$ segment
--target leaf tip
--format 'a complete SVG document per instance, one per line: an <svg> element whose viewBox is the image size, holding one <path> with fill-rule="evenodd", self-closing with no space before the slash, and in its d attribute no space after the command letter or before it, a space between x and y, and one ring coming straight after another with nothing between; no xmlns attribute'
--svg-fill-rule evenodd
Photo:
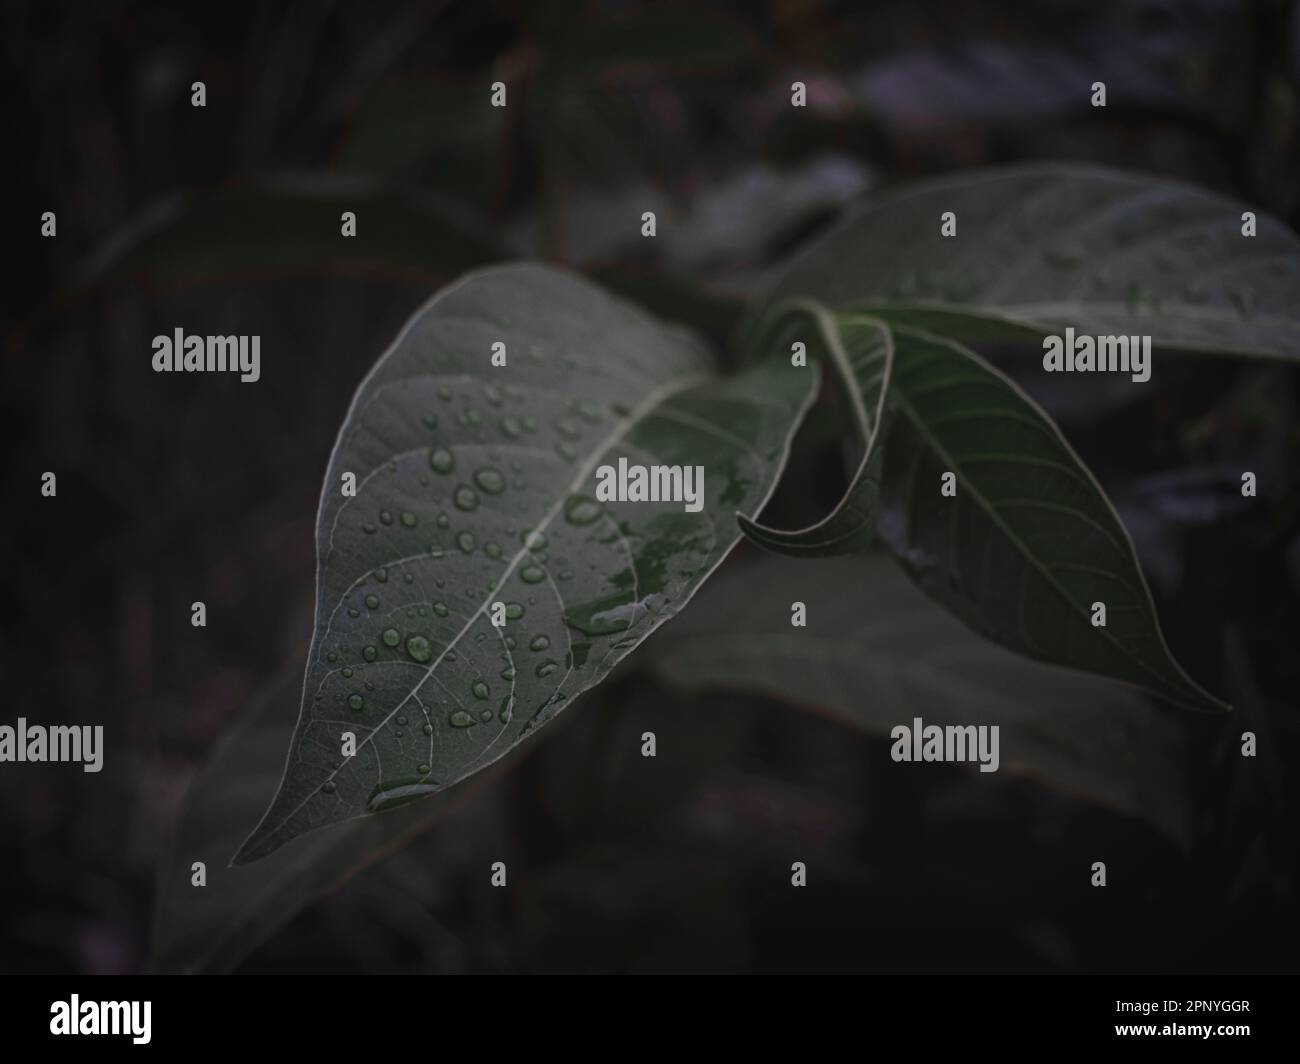
<svg viewBox="0 0 1300 1064"><path fill-rule="evenodd" d="M233 868L248 865L268 855L279 847L279 843L266 833L262 831L260 825L248 837L228 862L228 867Z"/></svg>

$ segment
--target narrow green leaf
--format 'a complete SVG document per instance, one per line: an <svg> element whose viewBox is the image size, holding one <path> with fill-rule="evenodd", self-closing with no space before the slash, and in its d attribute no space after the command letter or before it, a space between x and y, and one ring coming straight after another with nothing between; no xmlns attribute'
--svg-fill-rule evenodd
<svg viewBox="0 0 1300 1064"><path fill-rule="evenodd" d="M225 187L212 193L174 198L141 215L90 260L77 281L78 287L124 277L144 277L172 283L234 276L315 273L326 270L395 272L439 280L499 257L494 243L464 220L464 212L436 196L361 177L281 175ZM356 213L356 236L342 236L342 212Z"/></svg>
<svg viewBox="0 0 1300 1064"><path fill-rule="evenodd" d="M878 529L882 539L924 589L986 636L1032 658L1117 678L1184 707L1203 710L1227 708L1184 674L1167 647L1130 539L1103 490L1048 416L1008 378L961 344L925 332L895 328L896 355ZM955 473L956 497L941 493L942 477ZM1094 603L1105 604L1105 626L1094 625Z"/></svg>
<svg viewBox="0 0 1300 1064"><path fill-rule="evenodd" d="M1027 774L1058 790L1078 795L1148 822L1188 847L1193 833L1192 749L1183 718L1103 679L1030 662L980 638L928 601L880 555L808 561L769 557L722 573L693 601L691 609L648 641L634 664L685 690L720 688L756 691L832 716L882 738L916 718L940 726L999 725L999 774ZM791 629L789 608L793 600L806 603L808 628ZM852 587L865 589L860 596L844 594Z"/></svg>
<svg viewBox="0 0 1300 1064"><path fill-rule="evenodd" d="M1191 186L1099 168L1056 164L1033 164L929 181L869 197L862 208L802 253L757 304L748 326L753 329L763 308L788 297L810 297L836 307L853 302L895 320L936 329L935 315L945 315L953 336L975 343L989 323L1055 332L1067 326L1098 335L1151 335L1155 347L1300 359L1300 240L1284 223L1243 204ZM941 216L950 210L956 216L957 236L941 236ZM1244 211L1256 211L1256 236L1243 236Z"/></svg>
<svg viewBox="0 0 1300 1064"><path fill-rule="evenodd" d="M680 609L740 536L733 514L758 510L770 492L818 378L781 360L768 360L733 378L716 377L708 353L690 332L665 326L570 274L533 265L478 273L443 291L412 319L358 390L328 466L318 520L317 615L299 719L278 795L235 859L250 862L310 829L385 809L446 787L495 761L603 676L661 623ZM691 513L682 502L596 501L596 473L622 460L630 464L703 467L703 507ZM495 343L505 344L507 366L491 365ZM356 755L343 757L343 733L355 734ZM346 473L356 474L356 497L341 494Z"/></svg>
<svg viewBox="0 0 1300 1064"><path fill-rule="evenodd" d="M741 529L749 539L774 552L806 557L841 554L865 548L872 541L879 500L881 450L876 444L881 432L893 358L893 337L887 324L866 316L835 316L820 304L800 299L774 309L774 327L779 328L780 342L774 338L763 341L765 349L780 352L789 349L784 340L800 336L819 344L820 352L844 380L863 447L861 461L842 500L823 520L797 531L779 530L740 516ZM801 318L811 318L814 332L800 331L794 323Z"/></svg>

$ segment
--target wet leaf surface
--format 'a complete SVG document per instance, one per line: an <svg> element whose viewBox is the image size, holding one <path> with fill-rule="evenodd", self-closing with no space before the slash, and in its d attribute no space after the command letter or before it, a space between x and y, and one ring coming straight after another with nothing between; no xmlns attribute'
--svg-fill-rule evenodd
<svg viewBox="0 0 1300 1064"><path fill-rule="evenodd" d="M601 679L656 627L679 610L741 535L734 514L756 511L770 492L817 379L815 370L772 359L734 377L716 377L708 351L688 332L661 324L569 274L531 265L475 274L441 293L416 315L360 387L326 473L318 524L317 626L305 676L302 708L279 793L236 859L252 861L307 830L394 807L440 790L495 761ZM691 513L684 502L597 502L594 475L601 466L628 464L703 467L702 508ZM494 367L490 360L494 344L504 343L508 366ZM355 473L356 496L341 494L346 473ZM344 757L345 732L355 736L355 755Z"/></svg>

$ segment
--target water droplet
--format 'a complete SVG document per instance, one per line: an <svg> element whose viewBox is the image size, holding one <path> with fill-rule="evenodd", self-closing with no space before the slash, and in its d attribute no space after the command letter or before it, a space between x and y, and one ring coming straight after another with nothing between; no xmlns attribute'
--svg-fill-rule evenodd
<svg viewBox="0 0 1300 1064"><path fill-rule="evenodd" d="M468 553L474 550L476 543L474 535L468 531L462 531L457 536L457 545L462 552Z"/></svg>
<svg viewBox="0 0 1300 1064"><path fill-rule="evenodd" d="M503 551L499 544L495 542L487 542L484 547L484 553L491 558L498 559L502 557Z"/></svg>
<svg viewBox="0 0 1300 1064"><path fill-rule="evenodd" d="M364 533L368 534L372 534L377 531L377 527L372 523L366 522L361 526Z"/></svg>
<svg viewBox="0 0 1300 1064"><path fill-rule="evenodd" d="M384 784L377 787L370 797L367 807L369 812L377 812L402 805L438 791L438 784L431 782L408 782L397 784Z"/></svg>
<svg viewBox="0 0 1300 1064"><path fill-rule="evenodd" d="M565 518L569 523L580 526L590 524L597 520L603 512L599 503L586 496L575 495L569 497L565 505L564 514Z"/></svg>
<svg viewBox="0 0 1300 1064"><path fill-rule="evenodd" d="M467 485L459 485L454 493L453 500L456 507L463 511L473 511L479 504L478 495Z"/></svg>
<svg viewBox="0 0 1300 1064"><path fill-rule="evenodd" d="M526 583L538 583L545 579L545 573L543 569L536 565L528 565L523 568L520 573L521 579Z"/></svg>
<svg viewBox="0 0 1300 1064"><path fill-rule="evenodd" d="M422 763L417 766L417 772L421 775L427 775L430 771L430 766L426 763Z"/></svg>
<svg viewBox="0 0 1300 1064"><path fill-rule="evenodd" d="M505 615L507 619L516 620L520 619L524 615L525 610L522 604L515 602L507 602L505 608Z"/></svg>
<svg viewBox="0 0 1300 1064"><path fill-rule="evenodd" d="M556 445L556 451L566 460L571 462L576 461L578 454L577 450L570 442L562 441Z"/></svg>
<svg viewBox="0 0 1300 1064"><path fill-rule="evenodd" d="M381 568L374 571L373 575L377 582L386 583L388 578L388 573L386 568Z"/></svg>
<svg viewBox="0 0 1300 1064"><path fill-rule="evenodd" d="M441 559L445 553L442 547L435 545L431 545L430 550L430 557L433 559Z"/></svg>
<svg viewBox="0 0 1300 1064"><path fill-rule="evenodd" d="M436 520L437 527L444 530L450 527L450 520L448 515L445 513L440 513Z"/></svg>
<svg viewBox="0 0 1300 1064"><path fill-rule="evenodd" d="M529 646L532 651L537 652L547 649L550 645L549 637L543 634L539 634L531 640Z"/></svg>
<svg viewBox="0 0 1300 1064"><path fill-rule="evenodd" d="M488 494L499 494L505 489L506 483L505 478L501 471L491 466L487 466L475 471L474 480L479 489Z"/></svg>
<svg viewBox="0 0 1300 1064"><path fill-rule="evenodd" d="M588 400L583 400L578 403L577 408L579 414L586 420L593 423L598 423L601 419L601 412L598 406Z"/></svg>
<svg viewBox="0 0 1300 1064"><path fill-rule="evenodd" d="M400 521L403 526L408 527L415 527L417 523L417 520L414 514L408 511L403 511L400 516Z"/></svg>
<svg viewBox="0 0 1300 1064"><path fill-rule="evenodd" d="M514 679L516 675L516 669L513 667L508 667L501 670L499 674L502 679L509 681Z"/></svg>
<svg viewBox="0 0 1300 1064"><path fill-rule="evenodd" d="M488 685L480 679L472 684L471 691L474 697L480 700L485 700L489 697L490 693Z"/></svg>
<svg viewBox="0 0 1300 1064"><path fill-rule="evenodd" d="M512 416L506 416L500 423L502 433L509 439L518 439L522 432L522 427L518 419Z"/></svg>
<svg viewBox="0 0 1300 1064"><path fill-rule="evenodd" d="M484 386L484 395L489 404L496 406L500 406L503 400L502 393L494 386L490 384Z"/></svg>
<svg viewBox="0 0 1300 1064"><path fill-rule="evenodd" d="M477 409L473 408L467 408L460 416L460 421L462 425L473 427L479 425L481 421L481 417Z"/></svg>
<svg viewBox="0 0 1300 1064"><path fill-rule="evenodd" d="M535 673L540 679L548 676L555 672L558 667L558 663L552 659L548 659L536 667Z"/></svg>
<svg viewBox="0 0 1300 1064"><path fill-rule="evenodd" d="M354 608L348 608L348 616L351 618L356 618L360 616L360 611Z"/></svg>
<svg viewBox="0 0 1300 1064"><path fill-rule="evenodd" d="M400 726L405 726L408 722L408 718L404 715L398 715L396 718L396 724Z"/></svg>
<svg viewBox="0 0 1300 1064"><path fill-rule="evenodd" d="M425 723L422 728L424 735L431 735L434 729L431 723Z"/></svg>
<svg viewBox="0 0 1300 1064"><path fill-rule="evenodd" d="M433 603L432 607L435 614L440 617L448 617L449 609L445 602L438 601Z"/></svg>
<svg viewBox="0 0 1300 1064"><path fill-rule="evenodd" d="M378 651L376 647L372 645L369 645L363 648L363 656L366 661L372 662L376 660Z"/></svg>
<svg viewBox="0 0 1300 1064"><path fill-rule="evenodd" d="M431 646L427 638L419 635L413 635L407 639L406 649L409 655L416 661L422 663L429 661L432 656Z"/></svg>
<svg viewBox="0 0 1300 1064"><path fill-rule="evenodd" d="M450 715L449 722L453 727L462 728L473 726L475 722L473 718L466 712L462 710L457 710Z"/></svg>
<svg viewBox="0 0 1300 1064"><path fill-rule="evenodd" d="M524 533L521 538L526 549L533 552L539 551L545 548L548 542L546 535L538 530L529 530Z"/></svg>
<svg viewBox="0 0 1300 1064"><path fill-rule="evenodd" d="M427 429L432 430L436 429L438 422L436 414L428 413L430 414L423 415L421 419L422 423Z"/></svg>
<svg viewBox="0 0 1300 1064"><path fill-rule="evenodd" d="M352 667L344 667L341 671L344 678L350 678L354 675L354 671Z"/></svg>
<svg viewBox="0 0 1300 1064"><path fill-rule="evenodd" d="M377 596L373 594L368 594L365 599L365 603L368 609L374 610L379 607L380 602Z"/></svg>
<svg viewBox="0 0 1300 1064"><path fill-rule="evenodd" d="M331 651L326 654L326 659L329 663L333 663L337 661L338 657L337 652Z"/></svg>
<svg viewBox="0 0 1300 1064"><path fill-rule="evenodd" d="M499 709L499 718L504 723L508 723L513 719L514 699L512 696L507 696L503 700Z"/></svg>
<svg viewBox="0 0 1300 1064"><path fill-rule="evenodd" d="M454 458L451 452L444 448L437 448L430 452L430 466L436 472L442 474L449 473L454 467Z"/></svg>
<svg viewBox="0 0 1300 1064"><path fill-rule="evenodd" d="M480 714L480 720L485 723L491 721L493 715L491 710L485 709Z"/></svg>
<svg viewBox="0 0 1300 1064"><path fill-rule="evenodd" d="M445 401L449 401L452 397L452 393L449 387L442 385L438 387L437 392L440 398Z"/></svg>
<svg viewBox="0 0 1300 1064"><path fill-rule="evenodd" d="M358 711L364 709L364 699L359 694L352 694L348 700L349 707L354 710Z"/></svg>
<svg viewBox="0 0 1300 1064"><path fill-rule="evenodd" d="M328 780L322 784L321 789L324 793L331 794L335 792L337 788L336 783L332 780Z"/></svg>
<svg viewBox="0 0 1300 1064"><path fill-rule="evenodd" d="M393 516L390 511L385 510L380 512L379 518L382 523L387 526L392 524L393 520Z"/></svg>
<svg viewBox="0 0 1300 1064"><path fill-rule="evenodd" d="M660 596L651 593L639 601L628 601L628 592L622 592L607 598L586 603L571 608L564 613L566 622L588 635L594 636L605 635L629 629L649 614L659 601Z"/></svg>
<svg viewBox="0 0 1300 1064"><path fill-rule="evenodd" d="M384 644L391 648L397 647L401 640L400 633L394 628L387 628L382 633L381 638Z"/></svg>

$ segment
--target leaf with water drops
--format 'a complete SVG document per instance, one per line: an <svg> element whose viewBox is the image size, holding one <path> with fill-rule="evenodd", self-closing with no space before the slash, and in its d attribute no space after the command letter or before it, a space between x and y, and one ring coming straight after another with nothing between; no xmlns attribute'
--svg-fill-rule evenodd
<svg viewBox="0 0 1300 1064"><path fill-rule="evenodd" d="M442 789L497 760L594 684L687 601L740 537L735 514L757 512L770 493L816 382L816 372L773 358L727 379L716 375L707 349L689 332L663 324L575 276L539 266L517 266L476 273L438 295L412 319L358 389L330 460L319 513L316 623L298 720L278 794L235 860L247 863L314 828L384 810ZM596 501L596 471L622 459L631 465L703 467L702 509L688 512L685 503ZM344 471L356 474L355 498L339 491ZM492 366L493 343L508 351L507 367ZM346 732L355 735L355 754L342 754Z"/></svg>
<svg viewBox="0 0 1300 1064"><path fill-rule="evenodd" d="M879 316L976 343L991 330L1024 335L1055 333L1067 326L1096 335L1150 335L1156 348L1300 359L1300 240L1284 223L1245 204L1187 185L1100 168L1053 164L1034 164L939 179L872 196L859 210L800 255L755 305L747 326L751 336L767 306L788 297L811 297L836 308L853 303ZM941 215L955 213L957 235L941 235ZM1243 235L1243 213L1256 213L1256 236Z"/></svg>

